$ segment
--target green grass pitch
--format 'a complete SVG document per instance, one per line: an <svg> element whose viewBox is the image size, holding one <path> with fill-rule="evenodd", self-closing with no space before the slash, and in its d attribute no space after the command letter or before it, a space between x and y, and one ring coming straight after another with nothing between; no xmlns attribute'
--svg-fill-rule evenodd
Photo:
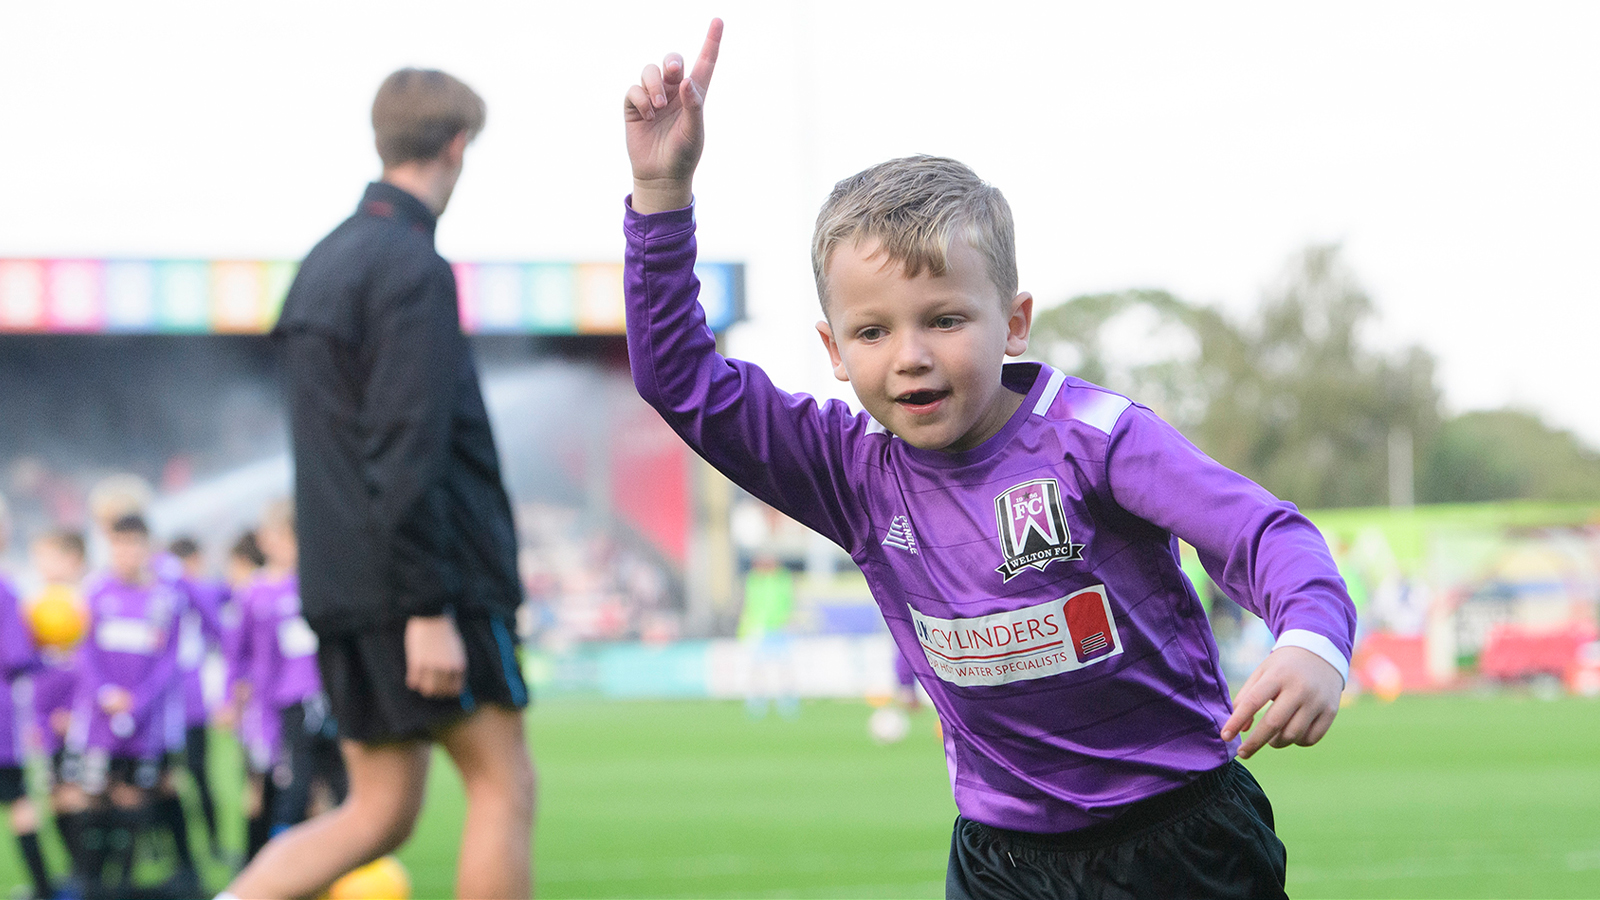
<svg viewBox="0 0 1600 900"><path fill-rule="evenodd" d="M796 720L747 718L742 704L682 701L611 703L551 699L532 710L529 725L542 783L536 852L540 896L551 898L632 897L940 897L953 808L930 712L919 713L911 739L885 748L867 739L864 703L807 702ZM1389 705L1368 698L1346 709L1320 747L1265 751L1249 764L1275 803L1279 831L1289 848L1290 895L1299 898L1600 897L1600 702L1568 699L1544 701L1509 693L1498 695L1407 696ZM442 759L434 770L425 816L402 856L414 878L416 897L450 896L462 810L459 783ZM0 850L0 891L23 880L13 843ZM219 738L219 768L232 771L236 758L228 741Z"/></svg>

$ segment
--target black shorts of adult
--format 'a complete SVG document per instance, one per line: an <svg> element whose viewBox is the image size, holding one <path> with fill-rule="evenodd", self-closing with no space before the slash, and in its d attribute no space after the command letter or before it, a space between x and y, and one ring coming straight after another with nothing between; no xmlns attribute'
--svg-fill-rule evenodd
<svg viewBox="0 0 1600 900"><path fill-rule="evenodd" d="M26 795L26 785L24 769L19 766L0 766L0 805L8 805L14 803Z"/></svg>
<svg viewBox="0 0 1600 900"><path fill-rule="evenodd" d="M1001 829L958 817L953 832L946 887L948 900L1011 900L1131 898L1209 898L1213 900L1285 898L1286 851L1274 831L1271 805L1254 777L1235 760L1176 790L1135 803L1113 820L1081 830L1057 834L1036 834Z"/></svg>
<svg viewBox="0 0 1600 900"><path fill-rule="evenodd" d="M494 617L462 616L456 621L466 652L466 677L463 691L458 697L428 698L407 687L404 645L405 623L349 635L319 636L318 663L324 689L342 738L368 744L437 739L441 732L485 704L521 709L529 703L529 692L521 674L519 647L513 622Z"/></svg>

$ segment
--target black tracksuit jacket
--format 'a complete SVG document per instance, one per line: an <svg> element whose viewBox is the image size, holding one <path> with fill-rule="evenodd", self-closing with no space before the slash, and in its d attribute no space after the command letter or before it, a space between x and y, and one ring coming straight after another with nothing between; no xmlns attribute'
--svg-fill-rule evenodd
<svg viewBox="0 0 1600 900"><path fill-rule="evenodd" d="M455 275L434 247L435 217L416 197L380 181L369 185L357 211L312 249L297 273L274 331L285 373L292 434L303 615L321 635L348 634L441 613L511 617L522 600L512 516L470 346L460 328Z"/></svg>

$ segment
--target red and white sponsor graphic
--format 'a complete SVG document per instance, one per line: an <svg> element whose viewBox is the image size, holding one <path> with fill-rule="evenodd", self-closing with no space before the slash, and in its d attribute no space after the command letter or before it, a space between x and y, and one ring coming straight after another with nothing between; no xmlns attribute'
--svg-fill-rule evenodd
<svg viewBox="0 0 1600 900"><path fill-rule="evenodd" d="M1002 685L1072 671L1121 654L1123 650L1104 585L1093 586L1059 599L1021 609L966 619L941 619L910 610L916 632L933 671L944 681L960 686Z"/></svg>

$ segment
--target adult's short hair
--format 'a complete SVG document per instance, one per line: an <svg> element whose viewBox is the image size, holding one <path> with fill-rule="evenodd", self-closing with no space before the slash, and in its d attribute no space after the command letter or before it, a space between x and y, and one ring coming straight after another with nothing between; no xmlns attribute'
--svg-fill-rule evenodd
<svg viewBox="0 0 1600 900"><path fill-rule="evenodd" d="M413 161L425 161L437 158L449 142L465 131L470 142L483 129L486 119L486 107L482 98L463 82L442 71L412 68L403 68L392 73L381 84L374 100L371 114L377 152L386 167Z"/></svg>
<svg viewBox="0 0 1600 900"><path fill-rule="evenodd" d="M833 253L842 245L854 246L876 240L890 261L900 264L906 277L915 277L926 271L935 277L946 273L950 241L962 237L984 260L988 275L1002 304L1016 296L1018 283L1014 225L1010 207L1000 191L979 178L968 166L949 158L918 155L883 162L837 183L818 215L812 246L812 264L820 301L827 312L826 269Z"/></svg>

